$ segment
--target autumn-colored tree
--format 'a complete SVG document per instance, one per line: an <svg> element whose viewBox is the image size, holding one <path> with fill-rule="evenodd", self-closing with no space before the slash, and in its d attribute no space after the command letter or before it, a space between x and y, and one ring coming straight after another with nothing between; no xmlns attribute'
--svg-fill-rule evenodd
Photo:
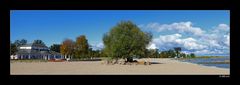
<svg viewBox="0 0 240 85"><path fill-rule="evenodd" d="M60 51L62 55L64 55L65 58L72 58L74 51L74 41L73 41L70 39L65 39L62 43L60 47Z"/></svg>
<svg viewBox="0 0 240 85"><path fill-rule="evenodd" d="M76 38L75 49L74 48L75 56L73 57L80 58L84 58L88 57L89 48L88 41L89 40L87 40L85 35L80 35L80 36Z"/></svg>

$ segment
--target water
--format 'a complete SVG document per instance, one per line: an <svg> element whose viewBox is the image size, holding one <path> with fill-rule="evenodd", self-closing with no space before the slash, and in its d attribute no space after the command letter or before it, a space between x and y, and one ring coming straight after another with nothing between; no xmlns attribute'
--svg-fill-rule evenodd
<svg viewBox="0 0 240 85"><path fill-rule="evenodd" d="M194 63L206 66L213 66L221 68L225 68L230 69L230 64L228 63L213 63L216 62L225 62L231 59L228 57L224 57L222 58L198 58L190 59L182 60L180 61L187 62Z"/></svg>

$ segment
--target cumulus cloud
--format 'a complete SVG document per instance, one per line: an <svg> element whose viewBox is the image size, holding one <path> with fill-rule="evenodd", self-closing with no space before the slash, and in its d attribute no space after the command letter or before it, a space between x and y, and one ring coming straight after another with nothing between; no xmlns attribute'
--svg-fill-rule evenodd
<svg viewBox="0 0 240 85"><path fill-rule="evenodd" d="M157 49L156 44L154 43L150 43L147 47L147 49Z"/></svg>
<svg viewBox="0 0 240 85"><path fill-rule="evenodd" d="M158 31L158 32L167 31L175 31L179 33L189 33L199 36L201 36L204 32L205 31L198 27L193 27L193 26L192 22L188 21L189 22L183 22L168 24L151 23L150 23L146 25L146 28L153 29L154 29ZM142 24L141 27L144 27Z"/></svg>
<svg viewBox="0 0 240 85"><path fill-rule="evenodd" d="M171 35L161 35L157 38L154 38L149 46L149 47L146 48L156 47L154 48L158 47L158 50L160 47L160 50L163 50L175 47L181 47L185 49L190 50L203 49L207 47L197 42L197 40L191 37L186 38L182 38L182 35L180 34L173 34Z"/></svg>
<svg viewBox="0 0 240 85"><path fill-rule="evenodd" d="M230 35L228 34L229 35L224 35L225 39L225 42L224 43L228 46L230 46Z"/></svg>
<svg viewBox="0 0 240 85"><path fill-rule="evenodd" d="M228 54L230 53L229 49L230 43L230 29L229 25L225 24L219 24L214 27L212 28L214 29L204 30L199 27L197 27L193 26L192 22L188 21L190 22L181 22L169 24L150 23L146 25L141 25L141 27L147 28L153 30L154 30L158 33L162 33L166 32L163 36L163 34L158 35L160 36L158 37L153 38L151 42L148 46L147 48L150 49L155 49L166 50L171 49L174 47L182 47L182 50L185 52L192 52L198 54ZM168 33L169 31L175 33Z"/></svg>
<svg viewBox="0 0 240 85"><path fill-rule="evenodd" d="M195 51L196 54L206 54L213 53L206 49L202 50Z"/></svg>
<svg viewBox="0 0 240 85"><path fill-rule="evenodd" d="M219 24L214 31L215 32L228 32L230 28L227 24Z"/></svg>
<svg viewBox="0 0 240 85"><path fill-rule="evenodd" d="M104 48L104 44L101 42L99 43L93 44L91 45L93 50L100 50Z"/></svg>

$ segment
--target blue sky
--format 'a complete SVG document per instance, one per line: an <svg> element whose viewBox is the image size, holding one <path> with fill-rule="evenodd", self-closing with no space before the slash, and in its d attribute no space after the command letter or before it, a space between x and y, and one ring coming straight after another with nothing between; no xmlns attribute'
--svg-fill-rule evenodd
<svg viewBox="0 0 240 85"><path fill-rule="evenodd" d="M64 39L69 38L73 40L80 35L86 35L87 38L90 44L98 48L103 48L102 39L103 34L107 32L120 21L125 20L130 20L136 24L144 31L148 31L152 32L154 37L148 48L157 48L161 50L171 48L172 45L178 46L182 46L186 51L206 54L211 53L215 53L211 51L217 51L220 49L222 51L214 54L225 54L229 55L229 43L227 43L227 38L229 38L230 24L230 11L226 10L12 10L10 13L10 40L13 42L18 39L27 39L29 43L36 39L41 39L49 46L55 43L60 44ZM196 46L196 48L189 49L188 45ZM167 38L172 38L172 40L163 40ZM227 46L221 49L222 44ZM170 44L166 47L165 44ZM223 37L218 37L220 35ZM207 45L211 45L210 47ZM216 45L219 44L220 46Z"/></svg>

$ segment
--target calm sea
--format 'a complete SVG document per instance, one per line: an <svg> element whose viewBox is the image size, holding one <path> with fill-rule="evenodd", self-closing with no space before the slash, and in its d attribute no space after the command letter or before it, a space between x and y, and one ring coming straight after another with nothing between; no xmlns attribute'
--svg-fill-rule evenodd
<svg viewBox="0 0 240 85"><path fill-rule="evenodd" d="M190 59L182 60L180 61L187 62L194 63L206 66L213 66L221 68L226 68L230 69L230 64L229 63L225 64L226 63L222 64L217 64L212 62L223 62L230 61L230 58L228 57L224 57L222 58L200 58Z"/></svg>

